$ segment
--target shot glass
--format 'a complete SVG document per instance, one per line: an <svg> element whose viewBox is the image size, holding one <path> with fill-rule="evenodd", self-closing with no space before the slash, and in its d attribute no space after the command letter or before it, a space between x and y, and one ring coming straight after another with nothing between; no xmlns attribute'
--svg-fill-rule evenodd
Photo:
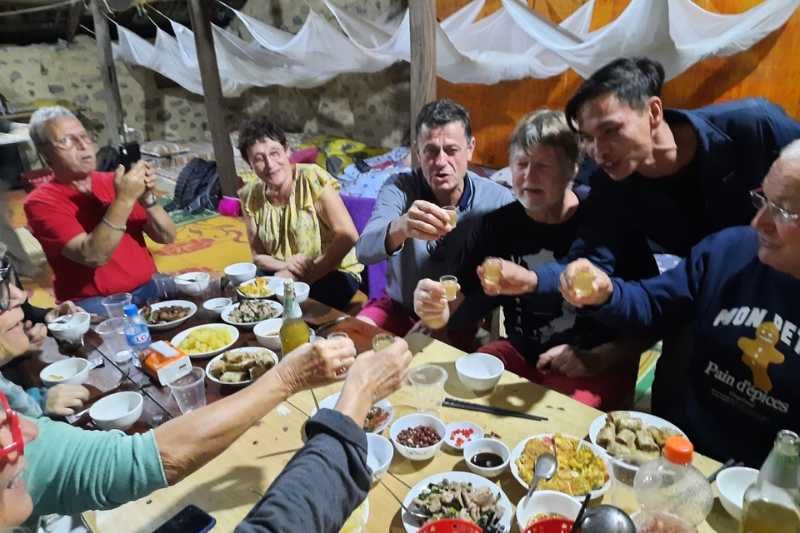
<svg viewBox="0 0 800 533"><path fill-rule="evenodd" d="M373 350L377 352L386 348L393 343L395 338L394 335L386 333L381 333L374 336L372 340L372 346Z"/></svg>
<svg viewBox="0 0 800 533"><path fill-rule="evenodd" d="M458 279L455 275L444 275L439 278L440 282L443 286L445 293L445 297L449 303L450 302L456 300L458 291L459 290Z"/></svg>
<svg viewBox="0 0 800 533"><path fill-rule="evenodd" d="M576 296L580 298L584 298L590 296L594 290L593 284L595 279L595 275L593 271L587 268L577 270L572 281L572 285Z"/></svg>
<svg viewBox="0 0 800 533"><path fill-rule="evenodd" d="M458 220L458 214L456 206L446 206L442 208L448 213L450 225L454 228L456 227Z"/></svg>
<svg viewBox="0 0 800 533"><path fill-rule="evenodd" d="M205 373L202 368L194 367L190 373L168 384L175 399L182 414L198 409L206 405L205 378Z"/></svg>
<svg viewBox="0 0 800 533"><path fill-rule="evenodd" d="M502 272L502 264L499 258L490 257L484 260L483 265L483 278L485 283L492 285L498 285L500 281Z"/></svg>

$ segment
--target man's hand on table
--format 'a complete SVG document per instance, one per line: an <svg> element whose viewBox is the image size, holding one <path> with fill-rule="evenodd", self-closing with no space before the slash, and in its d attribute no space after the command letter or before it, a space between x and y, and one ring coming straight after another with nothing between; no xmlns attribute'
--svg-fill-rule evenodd
<svg viewBox="0 0 800 533"><path fill-rule="evenodd" d="M276 372L291 394L307 389L325 385L342 379L355 360L356 351L352 340L344 338L338 338L329 340L318 340L311 344L308 343L295 349L284 357L275 368Z"/></svg>
<svg viewBox="0 0 800 533"><path fill-rule="evenodd" d="M67 384L55 385L47 391L45 414L56 416L65 416L74 414L83 407L84 402L88 401L90 394L88 389L80 385Z"/></svg>

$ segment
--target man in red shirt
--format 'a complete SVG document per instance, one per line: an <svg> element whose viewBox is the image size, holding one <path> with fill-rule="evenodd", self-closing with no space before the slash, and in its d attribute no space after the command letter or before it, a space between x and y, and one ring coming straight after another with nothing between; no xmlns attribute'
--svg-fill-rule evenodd
<svg viewBox="0 0 800 533"><path fill-rule="evenodd" d="M153 195L154 173L146 163L139 161L127 173L121 165L115 172L96 172L95 143L78 119L63 107L48 107L36 111L30 119L30 135L40 154L53 171L54 180L35 189L27 198L24 206L30 228L42 246L55 276L54 287L57 300L75 300L77 304L91 312L104 312L100 303L102 296L123 292L131 292L137 305L155 294L154 284L151 279L156 270L155 263L145 244L144 233L158 243L171 243L175 237L175 225Z"/></svg>

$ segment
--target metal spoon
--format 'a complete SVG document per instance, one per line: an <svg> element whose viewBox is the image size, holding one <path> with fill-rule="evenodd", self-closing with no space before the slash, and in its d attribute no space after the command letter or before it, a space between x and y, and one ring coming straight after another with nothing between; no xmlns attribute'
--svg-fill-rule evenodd
<svg viewBox="0 0 800 533"><path fill-rule="evenodd" d="M550 453L543 453L537 458L534 469L533 475L533 479L525 499L529 499L531 495L535 490L540 480L543 479L550 480L555 474L557 470L558 464L556 457Z"/></svg>
<svg viewBox="0 0 800 533"><path fill-rule="evenodd" d="M582 519L575 522L575 530L584 533L604 533L612 531L616 533L636 533L636 527L630 518L625 512L618 508L610 505L601 505L593 509L587 509Z"/></svg>
<svg viewBox="0 0 800 533"><path fill-rule="evenodd" d="M391 495L400 505L403 511L414 518L422 523L430 519L432 515L413 511L408 507L406 507L401 499L397 497L391 489L379 478L378 481Z"/></svg>

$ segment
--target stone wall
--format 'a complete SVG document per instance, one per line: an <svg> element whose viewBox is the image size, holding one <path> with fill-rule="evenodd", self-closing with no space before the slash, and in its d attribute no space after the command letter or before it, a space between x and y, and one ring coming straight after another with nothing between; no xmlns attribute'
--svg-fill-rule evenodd
<svg viewBox="0 0 800 533"><path fill-rule="evenodd" d="M401 62L379 73L342 75L321 87L303 90L283 87L256 88L247 91L239 98L227 99L223 112L230 129L234 131L245 114L264 112L272 116L288 130L331 134L355 138L373 145L393 146L404 142L409 128L409 70L407 64ZM0 92L19 108L61 101L77 112L103 143L107 138L104 129L105 104L94 39L79 35L73 43L44 44L0 47ZM202 98L157 78L153 72L119 63L116 68L127 125L143 133L145 140L158 139L193 141L208 139L205 107ZM319 0L281 0L266 2L252 0L243 8L244 12L290 32L297 32L307 15L310 7L321 14L328 12ZM406 8L406 0L334 0L352 12L367 17L398 15ZM229 29L249 40L249 35L235 22Z"/></svg>

